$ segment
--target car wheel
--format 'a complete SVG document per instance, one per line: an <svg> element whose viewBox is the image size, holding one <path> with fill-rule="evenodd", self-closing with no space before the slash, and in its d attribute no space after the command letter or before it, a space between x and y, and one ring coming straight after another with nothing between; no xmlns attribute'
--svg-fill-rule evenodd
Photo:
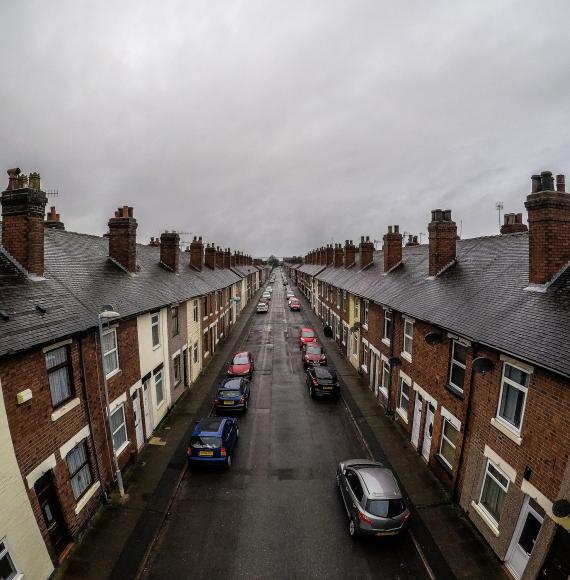
<svg viewBox="0 0 570 580"><path fill-rule="evenodd" d="M247 412L248 408L248 401L246 401L244 405L244 411Z"/></svg>
<svg viewBox="0 0 570 580"><path fill-rule="evenodd" d="M356 524L353 518L351 517L349 521L349 534L352 538L356 538L358 535L358 529Z"/></svg>
<svg viewBox="0 0 570 580"><path fill-rule="evenodd" d="M236 433L236 440L239 439L239 428L237 428Z"/></svg>
<svg viewBox="0 0 570 580"><path fill-rule="evenodd" d="M227 460L226 458L226 462L225 466L227 470L228 469L230 468L232 463L231 456L232 455L228 455Z"/></svg>
<svg viewBox="0 0 570 580"><path fill-rule="evenodd" d="M336 479L336 485L340 490L340 479L338 474L337 472Z"/></svg>

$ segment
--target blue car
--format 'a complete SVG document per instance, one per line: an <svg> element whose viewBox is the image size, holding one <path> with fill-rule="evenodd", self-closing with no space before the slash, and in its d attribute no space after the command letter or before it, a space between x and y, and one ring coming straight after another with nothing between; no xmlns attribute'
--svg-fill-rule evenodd
<svg viewBox="0 0 570 580"><path fill-rule="evenodd" d="M217 412L232 410L240 410L247 411L250 392L250 382L247 378L233 377L224 379L218 388L214 402Z"/></svg>
<svg viewBox="0 0 570 580"><path fill-rule="evenodd" d="M202 464L223 465L228 469L231 465L232 460L231 457L239 435L239 430L237 418L229 417L206 417L197 422L191 437L189 445L187 449L187 457L190 465Z"/></svg>

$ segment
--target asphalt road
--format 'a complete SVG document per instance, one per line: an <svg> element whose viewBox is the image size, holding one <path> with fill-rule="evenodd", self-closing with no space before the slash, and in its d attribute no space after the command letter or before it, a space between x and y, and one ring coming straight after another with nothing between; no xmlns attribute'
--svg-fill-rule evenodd
<svg viewBox="0 0 570 580"><path fill-rule="evenodd" d="M257 314L242 347L255 355L256 367L248 413L239 418L240 436L230 471L194 468L187 471L174 499L171 510L149 560L144 577L150 579L287 579L426 578L424 569L410 537L352 540L348 534L348 519L335 484L335 471L340 459L366 456L352 426L343 401L312 400L308 394L295 333L306 320L303 312L291 312L286 304L284 289L278 274L269 314Z"/></svg>

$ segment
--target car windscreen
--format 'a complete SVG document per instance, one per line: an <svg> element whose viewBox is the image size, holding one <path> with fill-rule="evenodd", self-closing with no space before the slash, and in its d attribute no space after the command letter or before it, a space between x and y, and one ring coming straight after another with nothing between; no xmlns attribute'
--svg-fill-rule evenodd
<svg viewBox="0 0 570 580"><path fill-rule="evenodd" d="M320 347L314 346L308 346L306 350L307 354L316 355L320 355L322 352Z"/></svg>
<svg viewBox="0 0 570 580"><path fill-rule="evenodd" d="M234 365L241 365L248 364L249 362L247 355L239 355L234 357L233 362Z"/></svg>
<svg viewBox="0 0 570 580"><path fill-rule="evenodd" d="M195 436L191 438L190 445L192 448L203 449L216 449L222 446L222 441L220 437L212 436Z"/></svg>
<svg viewBox="0 0 570 580"><path fill-rule="evenodd" d="M315 335L314 331L308 330L304 330L302 333L302 337L307 338L313 338Z"/></svg>
<svg viewBox="0 0 570 580"><path fill-rule="evenodd" d="M332 374L328 369L321 367L316 367L313 372L318 379L323 380L336 381L336 375Z"/></svg>
<svg viewBox="0 0 570 580"><path fill-rule="evenodd" d="M406 508L403 499L390 499L388 500L369 500L366 510L367 511L372 514L381 517L388 517L393 518L403 513Z"/></svg>

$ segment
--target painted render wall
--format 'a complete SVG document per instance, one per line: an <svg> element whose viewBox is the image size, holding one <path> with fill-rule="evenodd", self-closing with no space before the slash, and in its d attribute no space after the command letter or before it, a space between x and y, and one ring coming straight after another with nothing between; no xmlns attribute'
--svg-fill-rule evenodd
<svg viewBox="0 0 570 580"><path fill-rule="evenodd" d="M190 371L189 375L191 384L196 380L202 369L202 357L201 324L200 322L203 316L202 309L202 301L201 296L186 302L186 309L187 331L190 366ZM194 320L193 315L194 303L197 303L198 309L198 318ZM198 344L198 359L196 363L194 360L194 345Z"/></svg>

